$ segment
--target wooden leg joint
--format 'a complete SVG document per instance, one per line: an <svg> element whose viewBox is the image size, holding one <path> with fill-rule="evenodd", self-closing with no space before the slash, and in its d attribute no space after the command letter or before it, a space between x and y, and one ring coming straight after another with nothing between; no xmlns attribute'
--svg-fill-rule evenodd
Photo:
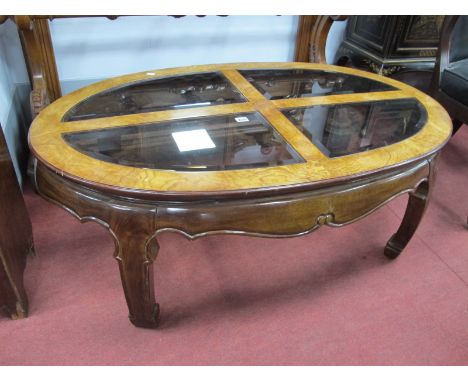
<svg viewBox="0 0 468 382"><path fill-rule="evenodd" d="M394 259L398 257L410 241L419 225L426 210L430 198L430 194L434 177L434 172L431 171L430 177L419 184L415 191L410 194L404 217L398 230L388 241L384 251L385 256L390 259ZM435 167L431 166L432 170Z"/></svg>
<svg viewBox="0 0 468 382"><path fill-rule="evenodd" d="M159 248L156 238L153 235L153 231L151 214L146 215L134 216L114 216L111 226L116 240L116 253L115 257L119 264L121 279L129 311L129 319L136 326L146 328L154 328L158 326L159 322L159 305L155 302L153 275L153 263L157 256Z"/></svg>

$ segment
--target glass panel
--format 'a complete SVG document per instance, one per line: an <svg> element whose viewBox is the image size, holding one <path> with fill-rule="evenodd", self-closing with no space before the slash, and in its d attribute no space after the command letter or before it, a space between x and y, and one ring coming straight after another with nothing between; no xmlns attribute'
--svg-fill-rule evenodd
<svg viewBox="0 0 468 382"><path fill-rule="evenodd" d="M283 165L304 162L300 157L259 113L245 113L236 115L228 115L188 119L135 126L130 126L92 131L63 134L65 141L81 152L95 158L105 161L134 167L188 171L226 170Z"/></svg>
<svg viewBox="0 0 468 382"><path fill-rule="evenodd" d="M334 94L357 93L379 91L396 90L396 88L386 84L365 78L341 73L318 70L286 69L270 70L241 70L242 75L268 99L301 98L299 97L321 96Z"/></svg>
<svg viewBox="0 0 468 382"><path fill-rule="evenodd" d="M71 121L155 111L181 108L245 102L246 100L240 93L221 73L201 73L188 75L148 80L126 85L122 87L113 89L97 94L86 99L69 110L64 117L64 121Z"/></svg>
<svg viewBox="0 0 468 382"><path fill-rule="evenodd" d="M335 157L370 150L398 142L410 137L419 131L427 121L427 113L420 103L414 99L396 100L355 103L324 106L316 106L297 109L283 110L284 114L318 147L329 157Z"/></svg>

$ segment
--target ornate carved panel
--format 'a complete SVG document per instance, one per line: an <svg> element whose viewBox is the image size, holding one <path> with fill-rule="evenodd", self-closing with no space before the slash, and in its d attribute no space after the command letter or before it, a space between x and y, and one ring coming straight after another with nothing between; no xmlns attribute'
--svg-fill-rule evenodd
<svg viewBox="0 0 468 382"><path fill-rule="evenodd" d="M373 16L353 16L349 20L345 39L340 47L337 55L339 64L344 64L401 80L424 91L428 91L428 87L434 66L437 52L441 27L444 17L432 15L426 16Z"/></svg>

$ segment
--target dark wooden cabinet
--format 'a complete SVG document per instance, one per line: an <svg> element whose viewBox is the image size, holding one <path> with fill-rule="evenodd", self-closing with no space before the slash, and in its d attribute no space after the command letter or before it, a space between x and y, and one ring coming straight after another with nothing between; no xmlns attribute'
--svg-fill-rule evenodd
<svg viewBox="0 0 468 382"><path fill-rule="evenodd" d="M14 169L1 126L0 127L0 242L0 309L13 319L26 317L28 312L28 302L23 283L23 273L25 268L27 255L33 250L32 228L31 223Z"/></svg>
<svg viewBox="0 0 468 382"><path fill-rule="evenodd" d="M416 87L424 91L428 91L437 53L441 28L445 16L387 16L371 15L369 16L353 16L349 18L345 38L338 51L336 63L340 65L347 65L370 71L400 80Z"/></svg>

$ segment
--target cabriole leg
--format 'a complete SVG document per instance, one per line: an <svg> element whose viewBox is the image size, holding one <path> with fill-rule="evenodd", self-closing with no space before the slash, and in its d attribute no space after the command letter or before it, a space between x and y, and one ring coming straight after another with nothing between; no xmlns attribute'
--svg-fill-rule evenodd
<svg viewBox="0 0 468 382"><path fill-rule="evenodd" d="M119 264L121 279L129 311L129 319L136 327L150 328L154 328L158 326L159 322L159 305L155 302L153 276L153 263L159 250L159 246L155 238L147 232L131 222L127 222L127 224L121 225L118 230L114 230L116 238L116 258Z"/></svg>
<svg viewBox="0 0 468 382"><path fill-rule="evenodd" d="M430 192L429 191L432 186L431 182L426 180L421 183L414 192L410 194L406 211L401 224L397 232L389 240L385 248L384 253L388 258L393 259L399 256L414 234L421 221L428 204Z"/></svg>

